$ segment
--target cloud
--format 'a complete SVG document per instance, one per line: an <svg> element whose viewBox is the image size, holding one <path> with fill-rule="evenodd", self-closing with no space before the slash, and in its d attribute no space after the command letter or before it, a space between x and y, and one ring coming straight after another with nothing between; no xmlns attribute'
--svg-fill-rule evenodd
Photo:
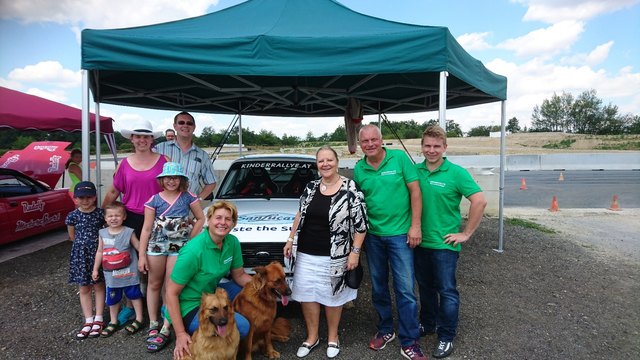
<svg viewBox="0 0 640 360"><path fill-rule="evenodd" d="M67 0L53 1L31 0L23 0L19 1L0 1L0 17L4 19L16 19L25 23L48 22L98 29L127 27L145 25L201 15L211 6L216 6L220 0L113 0L109 1L97 0Z"/></svg>
<svg viewBox="0 0 640 360"><path fill-rule="evenodd" d="M523 19L527 21L540 21L548 23L556 23L568 20L583 21L593 18L606 13L610 13L634 6L636 4L640 3L640 0L609 0L605 1L599 0L518 0L516 1L529 7Z"/></svg>
<svg viewBox="0 0 640 360"><path fill-rule="evenodd" d="M40 97L57 102L62 103L67 100L67 97L65 93L61 91L51 91L53 92L43 90L36 88L31 88L26 91L24 91L28 94L34 95Z"/></svg>
<svg viewBox="0 0 640 360"><path fill-rule="evenodd" d="M23 86L20 82L0 77L0 86L7 88L13 89L18 91L22 91Z"/></svg>
<svg viewBox="0 0 640 360"><path fill-rule="evenodd" d="M599 45L595 48L588 54L582 53L576 54L571 56L563 57L560 61L561 64L570 65L585 65L594 66L599 64L606 60L608 57L611 49L614 44L614 41L609 41L609 42Z"/></svg>
<svg viewBox="0 0 640 360"><path fill-rule="evenodd" d="M604 103L611 103L619 106L621 112L633 112L637 113L640 100L640 72L629 66L622 68L616 72L610 72L585 65L576 66L552 63L543 58L535 58L524 63L519 64L500 59L496 59L485 64L489 69L497 73L507 76L508 84L507 118L516 117L520 120L520 124L529 126L532 110L535 105L539 105L555 93L567 92L577 95L582 92L591 89L595 89L599 98L603 99ZM480 121L487 115L481 106L469 108L464 120ZM479 125L488 125L486 121Z"/></svg>
<svg viewBox="0 0 640 360"><path fill-rule="evenodd" d="M60 88L78 88L81 84L81 75L80 71L73 71L65 68L57 61L43 61L33 65L28 65L22 68L18 68L14 69L8 74L9 80L21 83L32 83L45 84Z"/></svg>
<svg viewBox="0 0 640 360"><path fill-rule="evenodd" d="M487 32L483 32L481 33L468 33L461 35L456 39L464 49L468 50L485 50L491 48L490 44L486 42L485 38L491 33Z"/></svg>
<svg viewBox="0 0 640 360"><path fill-rule="evenodd" d="M584 30L584 23L573 21L564 21L552 25L546 28L534 30L523 36L507 40L497 45L497 47L514 51L517 56L539 56L554 55L561 52L569 50L573 44L577 41Z"/></svg>

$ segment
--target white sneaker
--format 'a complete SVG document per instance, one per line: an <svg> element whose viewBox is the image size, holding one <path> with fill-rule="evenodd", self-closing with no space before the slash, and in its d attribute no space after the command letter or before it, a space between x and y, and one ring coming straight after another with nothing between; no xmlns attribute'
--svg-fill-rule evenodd
<svg viewBox="0 0 640 360"><path fill-rule="evenodd" d="M327 352L327 357L330 358L334 358L339 354L340 350L339 343L335 342L328 342Z"/></svg>
<svg viewBox="0 0 640 360"><path fill-rule="evenodd" d="M307 356L319 343L319 337L314 344L310 344L306 342L303 342L297 351L297 357L302 358Z"/></svg>

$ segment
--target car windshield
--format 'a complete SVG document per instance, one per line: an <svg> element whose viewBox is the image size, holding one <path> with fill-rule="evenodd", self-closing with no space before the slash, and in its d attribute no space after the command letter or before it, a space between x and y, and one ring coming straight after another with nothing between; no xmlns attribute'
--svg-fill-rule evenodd
<svg viewBox="0 0 640 360"><path fill-rule="evenodd" d="M248 162L238 162L233 164L226 175L219 191L217 198L222 199L249 198L299 198L306 184L310 181L318 178L315 162L285 161L275 161L261 160Z"/></svg>

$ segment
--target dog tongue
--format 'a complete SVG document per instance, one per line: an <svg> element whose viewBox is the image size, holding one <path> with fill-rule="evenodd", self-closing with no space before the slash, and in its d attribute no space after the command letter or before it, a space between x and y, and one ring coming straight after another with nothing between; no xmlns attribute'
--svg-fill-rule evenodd
<svg viewBox="0 0 640 360"><path fill-rule="evenodd" d="M286 296L282 296L281 301L283 306L287 306L289 301L288 297L285 295Z"/></svg>
<svg viewBox="0 0 640 360"><path fill-rule="evenodd" d="M223 326L218 325L216 326L219 336L223 337L225 336L227 325Z"/></svg>

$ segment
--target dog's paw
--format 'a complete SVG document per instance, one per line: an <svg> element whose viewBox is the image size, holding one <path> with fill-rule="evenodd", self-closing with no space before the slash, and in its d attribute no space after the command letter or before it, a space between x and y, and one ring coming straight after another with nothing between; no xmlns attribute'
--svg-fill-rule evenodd
<svg viewBox="0 0 640 360"><path fill-rule="evenodd" d="M275 350L270 350L267 355L270 360L273 359L278 359L280 358L280 354L279 352Z"/></svg>

